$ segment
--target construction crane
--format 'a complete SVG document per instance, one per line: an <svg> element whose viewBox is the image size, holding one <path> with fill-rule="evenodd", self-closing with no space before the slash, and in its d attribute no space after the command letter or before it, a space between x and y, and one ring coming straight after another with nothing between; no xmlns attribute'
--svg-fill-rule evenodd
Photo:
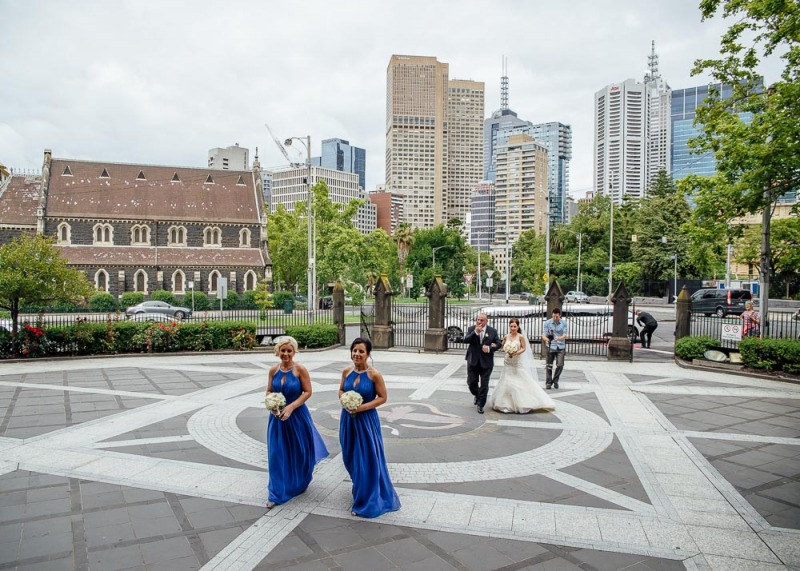
<svg viewBox="0 0 800 571"><path fill-rule="evenodd" d="M280 141L274 134L269 125L265 122L265 126L276 145L280 150L283 155L292 168L296 168L304 165L303 164L292 161L287 151L284 146Z"/></svg>

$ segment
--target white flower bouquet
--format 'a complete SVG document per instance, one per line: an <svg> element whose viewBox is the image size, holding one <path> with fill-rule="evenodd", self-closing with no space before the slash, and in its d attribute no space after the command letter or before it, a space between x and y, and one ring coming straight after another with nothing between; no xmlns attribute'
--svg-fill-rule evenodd
<svg viewBox="0 0 800 571"><path fill-rule="evenodd" d="M340 398L340 402L343 408L349 412L351 417L355 418L355 411L363 402L363 398L357 391L346 391Z"/></svg>
<svg viewBox="0 0 800 571"><path fill-rule="evenodd" d="M503 345L502 349L509 357L516 353L520 350L520 344L516 341L506 341Z"/></svg>
<svg viewBox="0 0 800 571"><path fill-rule="evenodd" d="M284 395L280 392L271 392L266 394L265 403L266 408L270 410L274 415L279 416L281 411L286 405L286 399Z"/></svg>

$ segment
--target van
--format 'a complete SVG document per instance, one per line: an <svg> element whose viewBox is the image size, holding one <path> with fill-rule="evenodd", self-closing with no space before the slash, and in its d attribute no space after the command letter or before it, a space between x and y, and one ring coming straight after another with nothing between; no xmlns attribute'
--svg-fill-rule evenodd
<svg viewBox="0 0 800 571"><path fill-rule="evenodd" d="M737 289L700 289L692 294L691 299L691 313L702 313L706 316L715 315L723 319L727 314L740 315L745 311L745 303L752 300L752 294L749 290Z"/></svg>

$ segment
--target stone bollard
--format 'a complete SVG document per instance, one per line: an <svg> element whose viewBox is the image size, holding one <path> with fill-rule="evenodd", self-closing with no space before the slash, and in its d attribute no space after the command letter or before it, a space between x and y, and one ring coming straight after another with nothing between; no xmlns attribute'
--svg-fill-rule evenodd
<svg viewBox="0 0 800 571"><path fill-rule="evenodd" d="M343 284L341 280L337 280L334 286L332 295L333 301L333 321L337 328L337 338L340 345L346 345L346 336L344 314L344 304L345 294Z"/></svg>
<svg viewBox="0 0 800 571"><path fill-rule="evenodd" d="M628 331L629 319L629 308L632 300L623 281L619 283L610 300L613 305L612 337L609 341L608 345L607 360L631 361L633 353L632 346Z"/></svg>
<svg viewBox="0 0 800 571"><path fill-rule="evenodd" d="M677 298L676 309L675 342L677 343L678 339L691 335L691 298L684 284Z"/></svg>
<svg viewBox="0 0 800 571"><path fill-rule="evenodd" d="M391 299L393 295L392 289L386 274L381 274L374 287L375 319L372 332L372 339L373 347L377 349L388 349L394 346L394 330L391 320Z"/></svg>
<svg viewBox="0 0 800 571"><path fill-rule="evenodd" d="M446 303L447 287L440 275L436 275L430 287L425 295L429 298L429 318L428 327L425 332L424 339L424 351L430 351L441 352L447 350L447 336L444 327L445 303Z"/></svg>

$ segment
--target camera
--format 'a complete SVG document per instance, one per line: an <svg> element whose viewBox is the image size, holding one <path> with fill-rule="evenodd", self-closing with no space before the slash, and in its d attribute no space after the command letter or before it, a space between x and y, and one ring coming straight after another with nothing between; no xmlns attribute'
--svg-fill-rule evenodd
<svg viewBox="0 0 800 571"><path fill-rule="evenodd" d="M555 337L553 333L549 333L547 336L547 338L549 341L553 341Z"/></svg>

